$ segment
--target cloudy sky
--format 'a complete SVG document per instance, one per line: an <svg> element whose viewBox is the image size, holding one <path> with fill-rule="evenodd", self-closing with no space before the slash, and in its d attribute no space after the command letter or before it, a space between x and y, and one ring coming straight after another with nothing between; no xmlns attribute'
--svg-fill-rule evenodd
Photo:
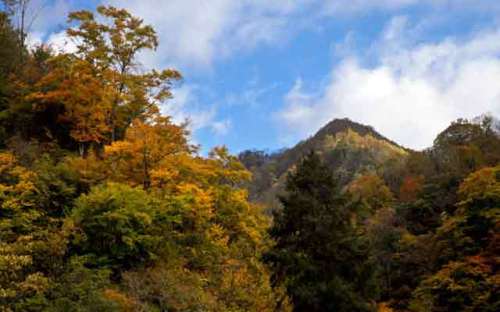
<svg viewBox="0 0 500 312"><path fill-rule="evenodd" d="M64 46L64 32L66 16L69 11L82 8L91 9L102 3L126 8L154 26L161 41L157 52L140 55L144 67L175 67L183 73L185 79L175 90L175 98L163 105L162 110L179 121L190 118L194 141L202 145L204 151L216 145L226 144L233 153L252 148L273 150L292 145L311 135L331 119L344 117L373 126L384 135L405 146L418 149L430 146L436 134L458 117L471 118L486 112L500 116L500 0L202 0L34 0L37 7L43 8L31 30L31 42L49 42L57 46Z"/></svg>

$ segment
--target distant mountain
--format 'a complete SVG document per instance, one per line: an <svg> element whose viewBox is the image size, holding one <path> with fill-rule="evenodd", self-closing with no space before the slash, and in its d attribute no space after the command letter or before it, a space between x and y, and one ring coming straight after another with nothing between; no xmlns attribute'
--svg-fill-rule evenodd
<svg viewBox="0 0 500 312"><path fill-rule="evenodd" d="M383 136L369 126L357 123L347 119L335 119L323 127L313 136L291 148L272 154L267 154L261 151L245 151L239 155L240 160L253 174L254 178L252 183L249 187L251 200L263 203L272 208L278 205L276 195L282 191L286 178L287 173L294 168L298 161L307 153L312 150L318 153L337 176L342 185L346 185L355 177L360 174L370 172L383 176L390 168L401 166L409 151Z"/></svg>

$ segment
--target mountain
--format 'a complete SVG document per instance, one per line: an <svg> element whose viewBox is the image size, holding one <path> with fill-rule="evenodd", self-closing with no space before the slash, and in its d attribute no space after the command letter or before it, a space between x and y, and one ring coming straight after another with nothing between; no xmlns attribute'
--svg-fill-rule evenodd
<svg viewBox="0 0 500 312"><path fill-rule="evenodd" d="M282 191L286 178L287 173L292 170L301 158L307 153L312 150L318 153L338 178L341 185L345 185L358 175L369 172L384 176L388 174L392 168L400 167L410 151L381 135L371 127L346 119L335 119L323 127L313 136L299 143L294 147L270 154L260 151L243 151L239 156L240 161L253 173L253 180L249 187L251 200L265 204L272 209L279 205L276 196Z"/></svg>

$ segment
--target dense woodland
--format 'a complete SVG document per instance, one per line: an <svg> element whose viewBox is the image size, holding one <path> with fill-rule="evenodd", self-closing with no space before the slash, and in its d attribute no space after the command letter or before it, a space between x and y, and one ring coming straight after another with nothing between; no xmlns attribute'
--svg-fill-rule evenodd
<svg viewBox="0 0 500 312"><path fill-rule="evenodd" d="M67 36L78 47L74 53L54 50L49 46L27 46L25 25L12 22L22 13L24 1L4 1L4 11L0 13L0 311L418 311L499 311L500 140L492 118L483 118L479 122L457 121L439 135L430 149L418 152L402 148L368 127L346 120L336 120L296 147L271 155L250 150L234 157L223 147L216 148L205 158L191 142L187 124L177 125L159 111L159 105L168 105L172 88L183 79L176 69L149 70L138 64L138 53L158 47L155 30L123 9L100 6L96 12L80 11L69 14Z"/></svg>

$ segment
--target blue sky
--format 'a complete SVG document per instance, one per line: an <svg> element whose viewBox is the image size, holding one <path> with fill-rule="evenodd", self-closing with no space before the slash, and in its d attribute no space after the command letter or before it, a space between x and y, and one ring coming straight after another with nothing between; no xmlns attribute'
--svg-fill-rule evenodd
<svg viewBox="0 0 500 312"><path fill-rule="evenodd" d="M405 146L420 149L431 145L435 135L454 119L461 117L469 118L487 112L500 116L500 1L494 0L265 0L107 0L100 1L51 0L35 0L43 9L30 31L32 42L45 41L57 46L67 46L63 31L67 11L83 8L91 9L100 3L126 8L154 26L160 38L160 47L155 54L143 54L140 58L145 67L175 67L183 73L184 81L174 90L175 98L164 104L163 111L179 121L189 117L194 141L202 145L204 152L216 145L227 145L233 153L252 148L273 150L290 146L311 135L331 119L347 117L373 126L384 135Z"/></svg>

